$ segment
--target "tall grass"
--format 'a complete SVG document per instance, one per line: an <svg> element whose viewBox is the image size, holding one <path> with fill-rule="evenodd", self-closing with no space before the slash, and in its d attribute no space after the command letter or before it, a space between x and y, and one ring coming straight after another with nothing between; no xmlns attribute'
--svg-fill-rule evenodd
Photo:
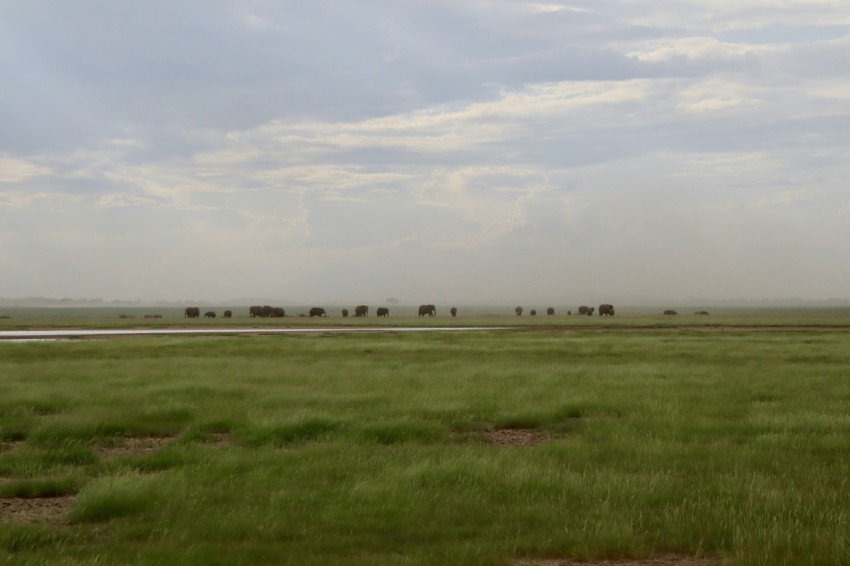
<svg viewBox="0 0 850 566"><path fill-rule="evenodd" d="M176 561L187 563L507 564L520 557L597 559L646 556L666 552L712 556L740 564L843 563L850 555L846 534L850 502L850 381L850 335L843 333L587 333L512 332L475 334L148 338L54 343L0 344L0 438L17 439L0 450L0 480L7 493L59 489L79 495L63 526L13 525L16 535L0 546L0 560L35 565L58 555L68 564ZM487 431L499 427L535 429L546 441L535 446L502 447L487 441ZM100 449L134 437L169 437L154 453L102 457Z"/></svg>

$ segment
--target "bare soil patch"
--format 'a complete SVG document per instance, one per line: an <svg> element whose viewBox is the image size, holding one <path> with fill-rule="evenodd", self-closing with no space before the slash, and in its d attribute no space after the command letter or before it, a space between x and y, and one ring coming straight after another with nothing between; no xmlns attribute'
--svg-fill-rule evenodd
<svg viewBox="0 0 850 566"><path fill-rule="evenodd" d="M25 441L9 441L5 442L0 442L0 453L12 451L23 445Z"/></svg>
<svg viewBox="0 0 850 566"><path fill-rule="evenodd" d="M720 560L716 558L676 554L659 554L651 557L639 559L606 559L595 561L588 561L570 558L542 559L518 559L513 562L513 566L713 566L719 564Z"/></svg>
<svg viewBox="0 0 850 566"><path fill-rule="evenodd" d="M38 498L18 498L0 499L0 523L61 523L73 504L75 496L60 496L62 497Z"/></svg>
<svg viewBox="0 0 850 566"><path fill-rule="evenodd" d="M497 446L504 447L520 447L537 445L547 441L550 437L542 432L535 429L507 428L489 429L483 433L484 438L489 442Z"/></svg>
<svg viewBox="0 0 850 566"><path fill-rule="evenodd" d="M229 433L214 433L206 443L208 445L222 448L236 446L236 443L233 439Z"/></svg>
<svg viewBox="0 0 850 566"><path fill-rule="evenodd" d="M112 446L99 446L94 449L95 453L100 457L106 459L127 455L132 456L142 456L151 454L155 452L172 439L172 437L130 437L125 439L119 444Z"/></svg>

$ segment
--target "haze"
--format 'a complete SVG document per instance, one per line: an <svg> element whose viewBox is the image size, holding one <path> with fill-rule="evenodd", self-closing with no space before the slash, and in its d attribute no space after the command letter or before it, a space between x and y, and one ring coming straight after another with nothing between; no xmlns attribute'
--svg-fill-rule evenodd
<svg viewBox="0 0 850 566"><path fill-rule="evenodd" d="M823 0L511 1L294 1L72 2L0 0L0 295L158 300L270 297L303 304L328 301L502 303L585 301L590 304L622 298L847 298L850 271L850 3Z"/></svg>

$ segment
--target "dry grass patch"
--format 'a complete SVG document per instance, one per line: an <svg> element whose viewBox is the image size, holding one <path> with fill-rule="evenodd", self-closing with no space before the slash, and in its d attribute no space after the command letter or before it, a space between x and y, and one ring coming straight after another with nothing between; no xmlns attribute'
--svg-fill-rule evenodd
<svg viewBox="0 0 850 566"><path fill-rule="evenodd" d="M223 448L236 446L236 442L233 440L232 436L228 433L215 433L204 443L210 446Z"/></svg>
<svg viewBox="0 0 850 566"><path fill-rule="evenodd" d="M169 436L162 437L129 437L121 440L119 444L107 446L99 446L94 449L95 453L101 458L108 459L120 456L146 456L154 453L174 438Z"/></svg>
<svg viewBox="0 0 850 566"><path fill-rule="evenodd" d="M41 523L58 523L63 522L76 497L72 495L68 496L41 498L18 498L0 499L0 524L7 523L24 523L28 524Z"/></svg>
<svg viewBox="0 0 850 566"><path fill-rule="evenodd" d="M538 445L543 443L550 439L549 435L535 429L521 428L497 428L484 431L483 436L487 442L502 447L521 447Z"/></svg>
<svg viewBox="0 0 850 566"><path fill-rule="evenodd" d="M16 440L12 441L0 442L0 453L13 451L18 448L24 444L24 440Z"/></svg>

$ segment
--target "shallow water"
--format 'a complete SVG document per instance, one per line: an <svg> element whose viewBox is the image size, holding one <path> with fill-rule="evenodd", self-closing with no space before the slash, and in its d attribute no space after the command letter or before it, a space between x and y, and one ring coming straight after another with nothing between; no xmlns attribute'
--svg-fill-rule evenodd
<svg viewBox="0 0 850 566"><path fill-rule="evenodd" d="M354 328L231 328L161 329L69 329L23 330L0 331L0 341L55 341L73 338L123 336L158 335L189 335L212 334L278 334L365 333L388 332L458 332L508 330L508 327L360 327Z"/></svg>

